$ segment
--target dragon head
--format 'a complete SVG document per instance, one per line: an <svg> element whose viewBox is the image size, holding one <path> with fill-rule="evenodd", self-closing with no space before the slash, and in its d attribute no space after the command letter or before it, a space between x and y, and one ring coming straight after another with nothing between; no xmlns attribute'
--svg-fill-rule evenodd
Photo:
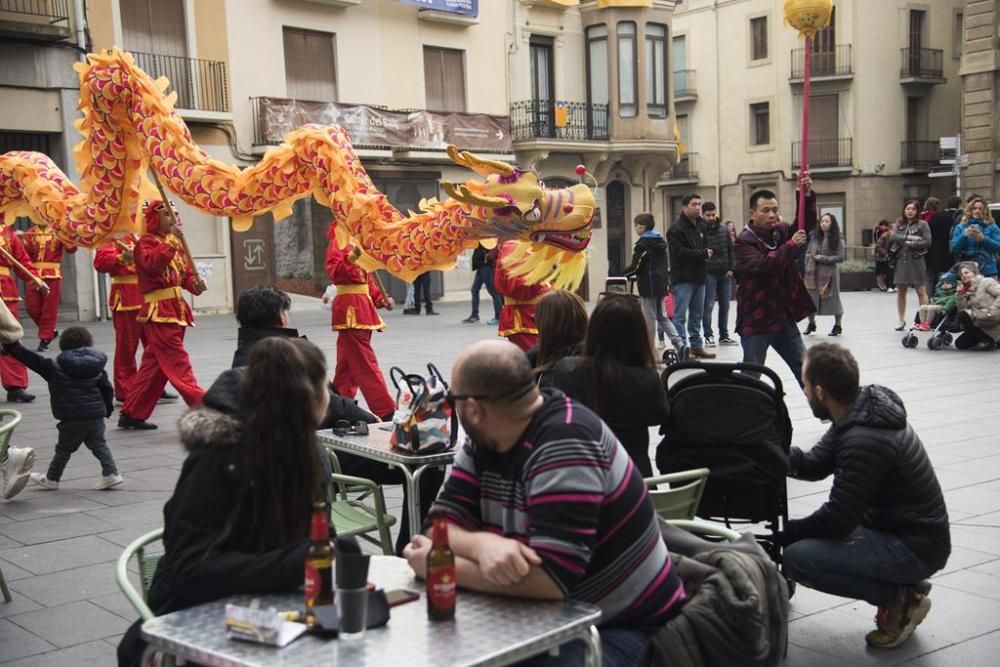
<svg viewBox="0 0 1000 667"><path fill-rule="evenodd" d="M536 174L506 163L484 159L449 145L447 154L457 164L467 167L486 179L462 184L444 183L442 188L467 211L469 237L478 239L521 240L531 245L517 254L516 265L510 268L515 275L526 275L531 279L549 279L562 286L577 285L582 277L585 260L583 253L591 239L591 221L595 207L594 195L588 186L579 184L566 188L548 189L538 178Z"/></svg>

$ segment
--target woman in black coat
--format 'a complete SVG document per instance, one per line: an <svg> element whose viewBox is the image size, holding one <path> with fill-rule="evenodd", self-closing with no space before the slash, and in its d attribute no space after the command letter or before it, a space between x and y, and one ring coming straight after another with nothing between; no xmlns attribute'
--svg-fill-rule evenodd
<svg viewBox="0 0 1000 667"><path fill-rule="evenodd" d="M602 298L591 315L582 356L569 357L559 361L548 375L551 385L586 405L604 420L617 436L644 477L652 477L653 471L649 456L649 426L660 426L669 416L666 394L658 375L651 341L639 301L634 295L608 294Z"/></svg>
<svg viewBox="0 0 1000 667"><path fill-rule="evenodd" d="M548 375L559 361L567 357L580 354L583 348L583 342L586 335L588 318L584 302L577 294L564 290L552 290L543 295L537 304L535 319L539 332L537 345L527 352L540 387L551 386Z"/></svg>

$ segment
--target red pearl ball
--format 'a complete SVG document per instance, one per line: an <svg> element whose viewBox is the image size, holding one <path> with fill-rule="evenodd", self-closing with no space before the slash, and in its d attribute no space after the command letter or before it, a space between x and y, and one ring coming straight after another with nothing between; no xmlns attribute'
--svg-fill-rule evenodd
<svg viewBox="0 0 1000 667"><path fill-rule="evenodd" d="M563 207L563 211L565 214L569 214L573 212L574 208L575 207L571 204L565 204Z"/></svg>
<svg viewBox="0 0 1000 667"><path fill-rule="evenodd" d="M580 164L575 167L575 172L578 176L582 176L586 173L587 169L586 168L583 164Z"/></svg>

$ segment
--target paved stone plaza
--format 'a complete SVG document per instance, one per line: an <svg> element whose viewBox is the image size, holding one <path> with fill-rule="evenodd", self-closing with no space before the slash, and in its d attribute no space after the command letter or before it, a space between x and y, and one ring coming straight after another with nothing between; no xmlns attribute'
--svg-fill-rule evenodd
<svg viewBox="0 0 1000 667"><path fill-rule="evenodd" d="M866 649L862 635L873 627L874 609L868 605L816 593L800 587L793 601L788 665L803 666L874 664L971 667L996 664L1000 649L1000 444L996 435L994 398L1000 388L1000 354L927 350L902 348L895 325L894 295L875 293L845 294L845 335L840 339L860 360L863 382L885 384L902 394L913 424L929 450L945 493L952 522L953 552L947 568L934 579L933 610L912 639L899 650L878 652ZM184 455L177 441L175 424L185 407L181 403L159 407L151 419L161 427L153 433L117 431L109 420L109 441L126 482L117 491L92 491L100 472L96 460L82 447L68 466L59 492L28 488L11 502L0 501L0 562L15 599L0 605L0 663L31 666L113 664L115 645L135 614L116 588L113 565L123 546L140 534L160 526L162 507L174 486ZM439 317L408 317L397 311L386 316L390 331L376 336L376 349L385 370L392 364L419 371L423 363L433 360L446 375L462 346L495 333L489 326L459 324L468 314L468 304L441 304ZM206 387L230 362L236 339L235 319L225 315L201 318L187 340L198 377ZM54 450L56 427L49 410L47 388L33 375L30 389L39 399L22 410L25 419L14 434L13 445L35 447L38 458L35 470L44 472ZM796 444L808 448L823 431L780 360L769 359L791 386L787 388ZM328 315L315 300L302 299L293 310L292 323L330 354L334 348L334 334L329 331ZM829 484L790 482L789 491L792 516L808 514L824 501ZM109 322L91 325L98 346L110 353L114 336ZM833 319L821 317L816 340L825 340ZM720 348L720 360L739 360L737 348ZM401 494L391 486L387 495L397 512ZM34 345L34 328L29 326L28 344Z"/></svg>

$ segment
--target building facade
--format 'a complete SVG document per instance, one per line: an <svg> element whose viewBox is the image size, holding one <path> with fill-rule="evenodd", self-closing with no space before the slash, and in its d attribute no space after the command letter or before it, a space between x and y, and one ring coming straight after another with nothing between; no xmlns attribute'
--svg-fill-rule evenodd
<svg viewBox="0 0 1000 667"><path fill-rule="evenodd" d="M821 209L835 213L845 229L849 246L868 242L864 232L882 218L896 219L906 197L949 196L955 189L954 178L931 178L929 172L940 169L940 137L956 135L960 128L963 3L959 0L836 0L833 23L816 38L812 55L812 87L808 161ZM720 202L723 217L737 222L746 217L748 195L759 186L777 191L785 218L792 219L802 131L803 45L794 30L783 25L783 0L686 0L675 8L672 44L675 112L684 153L679 163L660 184L669 214L675 215L684 192L693 191Z"/></svg>
<svg viewBox="0 0 1000 667"><path fill-rule="evenodd" d="M996 128L1000 125L997 105L1000 98L1000 0L966 0L964 11L964 50L961 65L962 91L962 149L968 156L968 165L963 174L964 192L981 194L991 202L996 202L1000 196L1000 147Z"/></svg>

